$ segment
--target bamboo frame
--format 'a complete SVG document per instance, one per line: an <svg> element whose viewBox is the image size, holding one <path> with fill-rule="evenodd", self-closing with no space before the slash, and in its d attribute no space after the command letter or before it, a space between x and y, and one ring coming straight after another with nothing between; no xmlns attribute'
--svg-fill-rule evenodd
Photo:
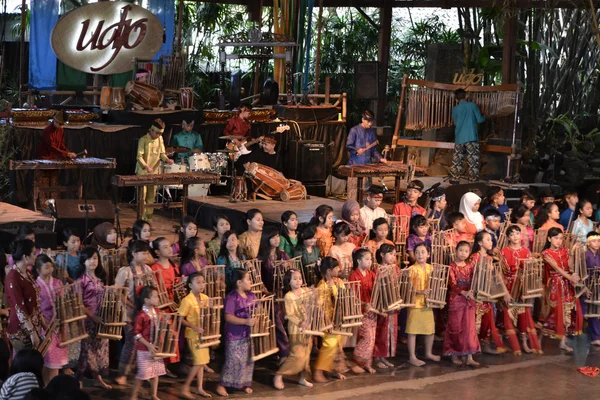
<svg viewBox="0 0 600 400"><path fill-rule="evenodd" d="M124 306L127 295L127 288L120 286L105 286L99 313L99 317L102 319L103 323L98 326L97 338L113 340L122 340L122 328L127 324L124 321L126 311Z"/></svg>
<svg viewBox="0 0 600 400"><path fill-rule="evenodd" d="M273 262L273 271L274 275L273 282L273 292L275 296L275 301L280 302L284 301L284 277L286 273L290 270L294 270L301 271L301 257L296 257L289 260L278 260Z"/></svg>
<svg viewBox="0 0 600 400"><path fill-rule="evenodd" d="M395 266L376 266L376 276L371 298L371 306L379 315L385 315L388 313L399 309L403 301L400 295L401 291L399 285L399 278Z"/></svg>
<svg viewBox="0 0 600 400"><path fill-rule="evenodd" d="M296 301L302 318L302 322L300 326L300 330L303 334L323 337L326 331L333 329L333 324L329 319L320 300L323 297L318 293L325 289L312 289L304 292Z"/></svg>
<svg viewBox="0 0 600 400"><path fill-rule="evenodd" d="M508 239L506 235L506 232L508 228L511 224L507 220L501 225L500 229L500 233L497 240L497 247L500 251L508 245Z"/></svg>
<svg viewBox="0 0 600 400"><path fill-rule="evenodd" d="M178 306L180 305L182 300L187 296L187 287L186 280L181 278L176 278L173 288L173 298L176 305Z"/></svg>
<svg viewBox="0 0 600 400"><path fill-rule="evenodd" d="M205 277L206 287L205 294L210 298L224 298L226 289L225 286L225 265L208 265L204 267L203 272Z"/></svg>
<svg viewBox="0 0 600 400"><path fill-rule="evenodd" d="M150 271L145 273L136 275L134 277L134 287L145 286L151 286L157 289L159 297L159 305L156 307L161 310L167 308L171 311L174 311L175 305L173 301L170 298L164 282L164 279L160 271Z"/></svg>
<svg viewBox="0 0 600 400"><path fill-rule="evenodd" d="M452 239L455 233L455 229L448 229L450 230L438 231L434 231L431 236L432 245L431 252L431 262L437 264L448 265L454 261L455 257L455 244L452 243Z"/></svg>
<svg viewBox="0 0 600 400"><path fill-rule="evenodd" d="M446 304L446 298L448 286L449 270L449 266L441 264L432 263L432 270L430 275L428 284L430 291L426 299L427 305L430 308L444 308Z"/></svg>
<svg viewBox="0 0 600 400"><path fill-rule="evenodd" d="M333 328L330 333L337 335L348 336L353 336L353 329L362 325L362 320L363 316L362 309L362 304L360 300L360 281L351 281L337 287L337 294L334 307L333 320Z"/></svg>
<svg viewBox="0 0 600 400"><path fill-rule="evenodd" d="M274 295L258 299L251 305L250 316L255 322L251 329L252 347L252 354L251 359L255 362L278 352L279 350L276 343L274 307Z"/></svg>
<svg viewBox="0 0 600 400"><path fill-rule="evenodd" d="M403 216L398 216L390 215L389 220L390 227L392 231L393 241L396 247L397 257L397 262L399 266L408 266L408 256L406 248L407 239L409 235L409 231L410 217L402 215Z"/></svg>
<svg viewBox="0 0 600 400"><path fill-rule="evenodd" d="M54 289L53 293L55 308L55 314L56 318L59 322L59 347L65 347L72 343L88 338L87 332L85 328L84 321L87 317L84 311L84 307L82 297L82 292L79 283L62 286Z"/></svg>
<svg viewBox="0 0 600 400"><path fill-rule="evenodd" d="M587 303L587 307L586 311L585 318L600 318L600 267L594 266L593 270L587 281L587 289L591 292L590 296L585 299L585 303Z"/></svg>
<svg viewBox="0 0 600 400"><path fill-rule="evenodd" d="M199 326L203 329L203 333L199 335L199 342L197 346L198 349L214 346L220 344L221 332L221 316L224 305L223 304L223 298L219 297L209 298L209 301L206 307L200 307L199 312Z"/></svg>
<svg viewBox="0 0 600 400"><path fill-rule="evenodd" d="M315 263L311 264L307 264L301 268L303 279L304 284L308 287L315 287L318 283L318 275L317 271L318 267Z"/></svg>
<svg viewBox="0 0 600 400"><path fill-rule="evenodd" d="M408 268L401 271L399 278L399 294L402 301L400 308L411 308L416 306L415 300L416 290L413 285L412 280L410 275L410 271Z"/></svg>
<svg viewBox="0 0 600 400"><path fill-rule="evenodd" d="M44 339L40 343L36 349L44 358L48 351L56 333L59 327L59 321L54 317L49 324Z"/></svg>
<svg viewBox="0 0 600 400"><path fill-rule="evenodd" d="M534 303L530 300L543 297L543 259L533 258L517 259L517 265L519 266L515 280L511 289L511 296L513 300L508 307L524 307L533 308Z"/></svg>
<svg viewBox="0 0 600 400"><path fill-rule="evenodd" d="M547 241L548 230L537 229L534 231L534 235L532 249L532 253L537 254L541 254L542 250L543 251Z"/></svg>
<svg viewBox="0 0 600 400"><path fill-rule="evenodd" d="M478 301L487 302L493 302L497 299L506 295L507 293L503 288L502 282L503 280L503 275L499 263L494 263L489 257L481 257L475 266L472 282L472 289Z"/></svg>
<svg viewBox="0 0 600 400"><path fill-rule="evenodd" d="M585 248L582 246L574 248L572 245L566 248L570 249L573 248L573 254L574 260L572 273L576 274L580 277L580 281L574 284L576 291L575 295L578 298L586 292L586 281L589 277L588 275L585 257Z"/></svg>
<svg viewBox="0 0 600 400"><path fill-rule="evenodd" d="M257 297L261 297L265 290L264 284L262 280L261 269L261 260L257 259L253 259L249 260L243 260L241 261L243 268L249 272L251 283L251 291L257 295Z"/></svg>
<svg viewBox="0 0 600 400"><path fill-rule="evenodd" d="M177 350L179 343L179 334L184 317L176 313L162 313L157 311L157 325L154 333L153 344L157 350L154 356L155 360L166 358L177 357Z"/></svg>
<svg viewBox="0 0 600 400"><path fill-rule="evenodd" d="M100 255L102 265L105 270L107 274L107 279L108 285L112 285L120 268L129 265L126 258L126 254L118 249L105 249L98 246L98 250Z"/></svg>

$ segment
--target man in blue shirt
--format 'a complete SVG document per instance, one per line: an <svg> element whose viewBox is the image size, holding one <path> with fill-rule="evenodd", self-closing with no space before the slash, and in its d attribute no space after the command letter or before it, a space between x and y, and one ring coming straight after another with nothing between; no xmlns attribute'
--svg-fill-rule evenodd
<svg viewBox="0 0 600 400"><path fill-rule="evenodd" d="M377 140L375 133L372 128L374 117L372 112L368 110L365 110L362 115L362 119L361 124L357 125L350 129L347 140L346 147L350 154L348 165L354 165L369 164L375 162L379 162L386 163L387 161L379 152L376 144L373 145Z"/></svg>
<svg viewBox="0 0 600 400"><path fill-rule="evenodd" d="M450 183L454 184L458 184L462 173L464 157L466 156L468 166L467 179L472 182L479 180L479 165L480 153L478 137L478 129L477 124L485 121L485 117L482 116L478 107L475 103L466 100L466 91L458 88L455 92L455 97L458 103L452 110L452 117L455 124L455 146L452 166L450 172L451 178Z"/></svg>
<svg viewBox="0 0 600 400"><path fill-rule="evenodd" d="M182 131L176 134L171 141L171 145L176 146L180 146L185 147L191 150L190 152L182 153L177 154L176 160L178 160L182 157L184 158L184 162L188 162L188 157L193 154L202 152L203 148L203 142L199 133L193 131L194 121L188 123L183 119L182 126Z"/></svg>

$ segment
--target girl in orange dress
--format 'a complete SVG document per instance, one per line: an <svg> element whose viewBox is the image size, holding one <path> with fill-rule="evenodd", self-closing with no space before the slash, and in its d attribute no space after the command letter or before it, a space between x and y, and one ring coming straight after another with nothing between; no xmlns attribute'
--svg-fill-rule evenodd
<svg viewBox="0 0 600 400"><path fill-rule="evenodd" d="M460 203L459 211L464 215L466 224L465 230L470 239L466 240L473 240L477 232L483 230L485 227L483 215L478 211L481 203L481 198L473 192L467 192L462 197Z"/></svg>
<svg viewBox="0 0 600 400"><path fill-rule="evenodd" d="M579 301L575 296L575 289L574 284L580 281L580 277L576 274L571 274L570 272L574 259L573 255L575 248L580 247L579 242L571 250L563 246L564 235L561 229L556 227L549 229L546 246L542 254L545 263L546 283L546 293L544 297L543 314L540 319L543 325L543 334L560 339L560 348L568 352L573 352L572 348L567 345L567 335L581 335L583 326L583 317Z"/></svg>
<svg viewBox="0 0 600 400"><path fill-rule="evenodd" d="M333 235L335 239L335 243L331 247L328 255L338 260L340 267L340 272L339 277L346 280L350 274L353 265L352 256L355 246L354 244L350 242L351 232L349 225L343 221L339 221L333 228Z"/></svg>
<svg viewBox="0 0 600 400"><path fill-rule="evenodd" d="M396 351L398 336L398 316L396 310L385 316L378 315L377 320L377 325L374 350L373 355L376 360L376 367L381 369L394 368L393 364L385 358L393 357L396 355ZM395 270L399 278L401 272L396 262L396 251L394 245L386 244L382 244L376 254L376 258L378 263L383 266L392 266Z"/></svg>
<svg viewBox="0 0 600 400"><path fill-rule="evenodd" d="M331 231L333 224L333 208L327 205L319 205L309 223L317 225L316 240L317 238L317 246L319 247L321 256L329 254L329 251L334 242L334 239Z"/></svg>
<svg viewBox="0 0 600 400"><path fill-rule="evenodd" d="M381 247L382 244L386 244L395 245L389 238L389 225L388 221L384 218L376 218L373 223L373 228L370 233L370 240L366 242L366 247L370 250L373 255L375 255L377 250Z"/></svg>

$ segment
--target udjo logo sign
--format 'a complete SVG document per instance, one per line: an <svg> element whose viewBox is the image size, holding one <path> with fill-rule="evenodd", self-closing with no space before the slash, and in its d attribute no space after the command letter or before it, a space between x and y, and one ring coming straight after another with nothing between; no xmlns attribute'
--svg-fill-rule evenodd
<svg viewBox="0 0 600 400"><path fill-rule="evenodd" d="M68 13L58 21L53 30L51 40L53 50L59 59L66 64L78 70L90 73L105 74L112 74L125 72L133 68L133 58L152 59L159 50L163 42L163 27L159 19L147 10L139 6L123 2L103 1L77 8Z"/></svg>

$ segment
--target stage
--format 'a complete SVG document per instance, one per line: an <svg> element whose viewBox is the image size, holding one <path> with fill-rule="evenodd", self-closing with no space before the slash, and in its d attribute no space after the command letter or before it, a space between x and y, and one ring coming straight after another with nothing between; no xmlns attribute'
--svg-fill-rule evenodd
<svg viewBox="0 0 600 400"><path fill-rule="evenodd" d="M334 210L334 214L337 218L341 218L341 210L344 202L341 200L311 196L305 200L301 200L285 202L273 200L261 200L233 203L229 202L229 196L212 196L208 197L188 197L188 214L196 219L201 228L212 230L213 218L218 215L225 215L230 219L232 230L240 233L247 230L246 217L245 213L249 210L255 208L261 210L266 226L278 227L281 222L280 218L282 213L287 210L293 210L298 216L299 223L307 222L311 219L315 210L319 205L324 204L331 206Z"/></svg>

